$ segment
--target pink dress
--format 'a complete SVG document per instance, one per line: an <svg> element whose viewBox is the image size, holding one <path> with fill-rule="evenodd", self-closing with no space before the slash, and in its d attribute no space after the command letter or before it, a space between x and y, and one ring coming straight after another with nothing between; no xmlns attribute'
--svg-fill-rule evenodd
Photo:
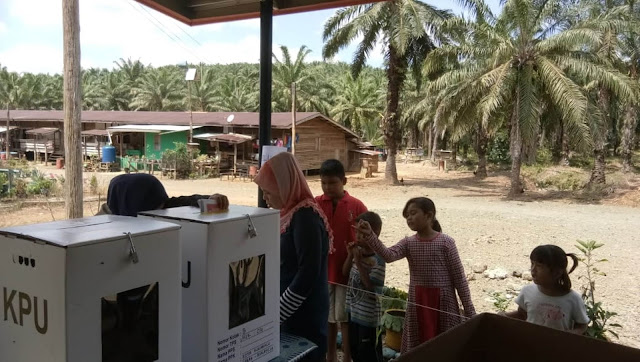
<svg viewBox="0 0 640 362"><path fill-rule="evenodd" d="M403 239L393 246L388 248L374 235L368 241L372 248L387 262L392 262L406 257L409 263L410 277L409 293L403 330L401 353L406 352L441 333L463 322L460 309L456 295L456 289L461 300L464 310L464 315L469 318L475 315L475 311L463 266L453 239L447 235L440 233L430 240L419 238L417 234ZM416 303L433 309L416 307ZM439 312L432 309L440 310L448 313Z"/></svg>

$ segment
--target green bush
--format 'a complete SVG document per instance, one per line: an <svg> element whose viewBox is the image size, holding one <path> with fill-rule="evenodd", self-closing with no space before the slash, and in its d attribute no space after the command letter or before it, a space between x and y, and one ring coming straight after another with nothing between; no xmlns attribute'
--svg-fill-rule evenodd
<svg viewBox="0 0 640 362"><path fill-rule="evenodd" d="M509 148L509 136L506 131L502 131L497 133L490 142L488 149L487 156L488 161L492 163L499 164L508 164L511 162Z"/></svg>
<svg viewBox="0 0 640 362"><path fill-rule="evenodd" d="M605 340L609 340L609 335L618 338L618 334L613 328L619 329L623 328L620 324L611 322L611 319L617 316L617 313L604 308L601 301L596 300L595 293L596 277L599 276L603 277L607 275L598 268L598 264L609 261L606 259L597 259L594 254L594 251L605 245L592 240L586 241L578 240L576 247L583 254L579 261L585 265L587 271L584 285L582 287L582 296L586 306L588 316L590 320L585 335L598 339Z"/></svg>
<svg viewBox="0 0 640 362"><path fill-rule="evenodd" d="M8 176L4 173L0 173L0 197L2 197L6 196L7 191L8 187Z"/></svg>
<svg viewBox="0 0 640 362"><path fill-rule="evenodd" d="M538 165L549 166L553 164L554 163L553 158L553 154L551 150L543 147L538 149L536 155L536 164Z"/></svg>
<svg viewBox="0 0 640 362"><path fill-rule="evenodd" d="M406 302L408 298L408 293L402 290L396 288L384 286L386 287L383 287L382 296L380 297L381 309L383 311L390 309L406 309Z"/></svg>
<svg viewBox="0 0 640 362"><path fill-rule="evenodd" d="M14 186L11 191L11 196L14 196L20 198L25 198L28 196L27 189L27 182L23 179L16 179L15 182Z"/></svg>
<svg viewBox="0 0 640 362"><path fill-rule="evenodd" d="M31 182L27 186L26 190L28 195L39 196L49 196L55 193L57 189L57 178L48 177L43 173L36 170L33 170L31 177Z"/></svg>
<svg viewBox="0 0 640 362"><path fill-rule="evenodd" d="M90 193L93 194L97 194L98 192L98 181L96 176L95 174L91 176L90 183Z"/></svg>

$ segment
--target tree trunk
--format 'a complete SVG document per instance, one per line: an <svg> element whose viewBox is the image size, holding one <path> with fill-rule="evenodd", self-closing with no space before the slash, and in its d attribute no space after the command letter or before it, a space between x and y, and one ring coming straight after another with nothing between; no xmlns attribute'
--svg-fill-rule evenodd
<svg viewBox="0 0 640 362"><path fill-rule="evenodd" d="M6 145L5 144L6 151L6 155L5 153L6 160L10 160L10 104L11 103L7 102L7 117L6 124L5 139Z"/></svg>
<svg viewBox="0 0 640 362"><path fill-rule="evenodd" d="M636 103L627 104L625 111L621 147L622 154L623 172L627 173L632 171L633 167L632 157L635 144L635 136L638 119L640 112ZM637 81L638 75L637 63L633 62L630 71L630 77Z"/></svg>
<svg viewBox="0 0 640 362"><path fill-rule="evenodd" d="M511 119L510 142L510 154L512 162L510 180L511 182L509 194L510 197L520 195L523 191L522 183L520 179L520 175L522 160L522 152L523 144L519 124L519 105L520 101L519 96L519 92L517 89L515 97L516 102Z"/></svg>
<svg viewBox="0 0 640 362"><path fill-rule="evenodd" d="M434 126L433 133L433 141L432 146L431 157L432 161L435 161L436 153L437 155L438 143L438 138L439 138L438 134L438 130L436 126Z"/></svg>
<svg viewBox="0 0 640 362"><path fill-rule="evenodd" d="M476 143L475 150L478 156L478 166L475 175L478 178L483 178L487 177L487 161L486 157L488 145L488 136L486 131L484 127L480 121L477 128Z"/></svg>
<svg viewBox="0 0 640 362"><path fill-rule="evenodd" d="M606 184L606 179L605 173L606 165L606 161L605 159L607 151L607 127L609 124L609 109L610 98L609 93L605 88L600 88L598 95L598 104L603 118L600 124L596 126L594 138L594 167L591 173L589 185L598 184Z"/></svg>
<svg viewBox="0 0 640 362"><path fill-rule="evenodd" d="M554 158L559 165L564 166L569 166L569 145L568 138L565 131L564 125L564 121L560 120L558 128L556 135L556 142L554 148Z"/></svg>
<svg viewBox="0 0 640 362"><path fill-rule="evenodd" d="M432 153L433 134L433 128L431 125L427 127L428 137L428 148L427 150L429 159L434 159L432 158L433 152Z"/></svg>
<svg viewBox="0 0 640 362"><path fill-rule="evenodd" d="M82 167L82 157L80 144L81 124L81 82L79 10L79 0L63 0L63 22L64 74L64 86L63 101L64 123L65 153L65 180L64 184L65 194L65 206L67 218L79 218L83 216L83 190Z"/></svg>
<svg viewBox="0 0 640 362"><path fill-rule="evenodd" d="M389 57L387 69L388 86L387 93L387 102L385 114L382 120L382 127L385 140L385 145L388 151L385 173L385 178L387 183L395 185L399 184L397 175L396 162L396 154L402 131L399 126L400 111L399 104L400 93L404 81L405 73L405 62L395 48L391 44L389 47Z"/></svg>
<svg viewBox="0 0 640 362"><path fill-rule="evenodd" d="M623 128L622 133L622 141L621 145L622 155L623 172L627 173L632 171L633 168L632 157L635 141L635 133L637 125L638 115L638 108L634 105L627 105L625 111Z"/></svg>

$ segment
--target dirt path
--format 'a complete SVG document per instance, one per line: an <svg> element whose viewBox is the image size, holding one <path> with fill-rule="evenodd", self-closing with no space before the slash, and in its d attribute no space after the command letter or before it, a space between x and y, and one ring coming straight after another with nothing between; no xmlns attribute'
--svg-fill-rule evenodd
<svg viewBox="0 0 640 362"><path fill-rule="evenodd" d="M640 272L637 265L640 261L639 239L640 209L614 205L588 204L560 201L508 201L503 198L508 180L503 176L493 176L481 182L476 181L471 173L440 173L432 167L418 164L402 165L398 168L405 185L396 187L384 186L381 173L372 179L362 180L354 176L346 187L352 195L359 198L372 210L380 213L384 224L381 238L388 245L392 245L410 232L401 216L401 211L407 199L417 196L427 196L433 199L438 209L437 216L445 231L457 241L460 254L468 274L475 263L485 264L490 268L502 267L508 271L529 269L529 252L537 245L550 243L559 245L568 252L579 252L574 246L577 239L602 241L606 245L598 251L597 257L609 259L600 267L608 275L597 280L597 295L606 308L621 314L614 320L623 326L619 342L640 349L640 301ZM232 203L256 205L257 189L253 183L238 181L202 180L184 181L162 180L170 195L222 192L228 195ZM494 311L491 302L487 300L489 291L503 291L513 285L523 285L528 283L512 276L500 281L486 279L476 274L477 279L469 282L477 311ZM27 208L19 211L0 209L0 226L48 221L52 219L47 207ZM387 266L387 284L406 289L408 281L408 265L403 259ZM574 287L577 291L584 281L579 278L584 272L582 265L571 277ZM318 177L309 177L309 183L314 193L318 195L321 191ZM99 175L103 189L112 175ZM85 208L87 215L98 207L95 203ZM53 210L62 217L61 206Z"/></svg>

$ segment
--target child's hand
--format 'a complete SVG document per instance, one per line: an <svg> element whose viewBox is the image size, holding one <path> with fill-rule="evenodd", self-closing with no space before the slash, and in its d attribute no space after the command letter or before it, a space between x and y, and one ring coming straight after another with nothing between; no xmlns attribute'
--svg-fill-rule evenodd
<svg viewBox="0 0 640 362"><path fill-rule="evenodd" d="M354 248L355 250L357 247L357 243L353 242L351 242L347 244L347 248L348 254L353 256L354 252Z"/></svg>
<svg viewBox="0 0 640 362"><path fill-rule="evenodd" d="M358 239L363 241L369 238L373 232L371 227L369 223L367 221L363 220L359 220L357 224L353 226L358 234Z"/></svg>
<svg viewBox="0 0 640 362"><path fill-rule="evenodd" d="M361 258L361 249L357 246L356 246L352 249L351 253L352 251L353 258L356 263L359 263Z"/></svg>

